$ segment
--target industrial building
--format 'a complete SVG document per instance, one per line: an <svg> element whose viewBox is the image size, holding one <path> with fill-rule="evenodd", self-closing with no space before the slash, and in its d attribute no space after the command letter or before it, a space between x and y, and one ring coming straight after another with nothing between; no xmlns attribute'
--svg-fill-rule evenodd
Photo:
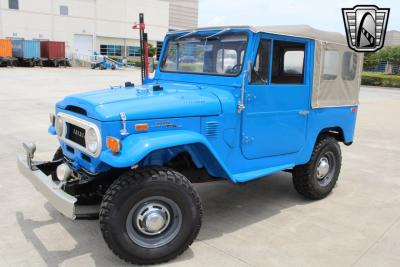
<svg viewBox="0 0 400 267"><path fill-rule="evenodd" d="M396 46L400 45L400 31L394 30L390 30L392 31L387 31L385 39L385 46Z"/></svg>
<svg viewBox="0 0 400 267"><path fill-rule="evenodd" d="M94 0L43 0L39 1L25 0L0 0L0 38L25 39L56 40L66 42L66 52L68 56L88 57L95 52L110 56L132 57L139 55L139 32L132 29L133 24L138 21L139 13L144 13L146 28L150 44L157 45L157 41L162 41L168 30L197 27L198 15L198 0L185 1L181 0Z"/></svg>

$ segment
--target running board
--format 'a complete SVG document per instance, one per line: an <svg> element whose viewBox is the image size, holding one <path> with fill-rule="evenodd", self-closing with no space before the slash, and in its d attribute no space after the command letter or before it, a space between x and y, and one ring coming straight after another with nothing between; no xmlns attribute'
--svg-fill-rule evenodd
<svg viewBox="0 0 400 267"><path fill-rule="evenodd" d="M256 179L261 178L265 176L285 170L293 168L296 165L292 164L284 164L286 165L282 165L263 169L254 171L246 172L242 173L234 174L232 176L235 182L239 183L246 182Z"/></svg>

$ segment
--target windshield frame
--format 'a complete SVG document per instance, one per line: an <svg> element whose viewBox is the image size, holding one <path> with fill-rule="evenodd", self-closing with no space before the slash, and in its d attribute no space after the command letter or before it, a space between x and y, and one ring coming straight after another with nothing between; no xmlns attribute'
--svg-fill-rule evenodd
<svg viewBox="0 0 400 267"><path fill-rule="evenodd" d="M168 54L168 47L171 41L179 40L179 36L180 37L188 33L191 33L190 37L195 34L200 35L205 37L218 34L221 31L211 31L201 32L201 31L194 33L194 32L182 32L175 34L167 35L163 49L162 54L159 61L158 67L158 71L164 73L181 74L204 75L208 76L227 77L237 77L241 75L243 71L246 60L247 52L249 45L251 41L250 38L250 34L246 31L235 31L231 30L220 34L222 35L233 34L241 34L246 37L245 46L243 50L243 61L241 65L240 70L235 74L229 74L213 72L199 72L177 71L172 71L163 69L162 66Z"/></svg>

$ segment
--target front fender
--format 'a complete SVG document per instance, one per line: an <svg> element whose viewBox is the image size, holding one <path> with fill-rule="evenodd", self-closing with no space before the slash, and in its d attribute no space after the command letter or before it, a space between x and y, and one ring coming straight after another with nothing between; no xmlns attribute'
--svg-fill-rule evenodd
<svg viewBox="0 0 400 267"><path fill-rule="evenodd" d="M138 163L153 151L184 145L199 144L206 149L199 149L200 153L209 153L214 157L213 164L217 163L221 169L223 175L229 177L229 173L226 167L215 151L213 149L206 138L202 135L196 132L181 130L174 130L170 131L151 132L138 134L132 134L121 141L121 150L118 154L114 154L109 150L104 151L100 156L100 160L115 168L123 168L130 167ZM203 157L210 161L210 155L204 154Z"/></svg>

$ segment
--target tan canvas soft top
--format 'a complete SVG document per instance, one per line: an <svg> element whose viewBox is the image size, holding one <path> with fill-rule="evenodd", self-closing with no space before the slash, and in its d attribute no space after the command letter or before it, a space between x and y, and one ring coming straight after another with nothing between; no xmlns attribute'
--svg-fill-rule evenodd
<svg viewBox="0 0 400 267"><path fill-rule="evenodd" d="M308 38L322 41L340 44L347 45L346 37L339 33L320 30L307 25L280 25L276 26L264 26L252 27L253 30L257 32L262 32L280 34L298 37Z"/></svg>

